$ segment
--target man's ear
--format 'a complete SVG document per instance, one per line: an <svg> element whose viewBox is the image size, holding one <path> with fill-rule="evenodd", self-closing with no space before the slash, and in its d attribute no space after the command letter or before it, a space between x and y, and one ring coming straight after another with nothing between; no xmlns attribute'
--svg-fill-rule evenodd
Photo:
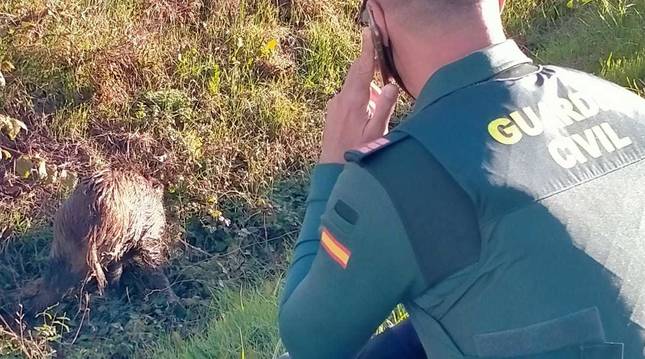
<svg viewBox="0 0 645 359"><path fill-rule="evenodd" d="M389 35L383 10L378 2L373 1L368 3L368 5L372 10L374 16L374 20L377 26L380 31L383 43L385 46L389 46Z"/></svg>

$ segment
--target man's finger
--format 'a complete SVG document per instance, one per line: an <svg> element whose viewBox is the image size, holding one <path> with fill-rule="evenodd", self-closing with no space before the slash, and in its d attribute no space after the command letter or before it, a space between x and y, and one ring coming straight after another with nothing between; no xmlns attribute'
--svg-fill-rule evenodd
<svg viewBox="0 0 645 359"><path fill-rule="evenodd" d="M397 101L399 93L399 89L396 85L388 84L382 90L380 96L374 100L375 104L375 109L372 117L366 126L364 133L371 137L380 137L385 133L391 117L394 111Z"/></svg>
<svg viewBox="0 0 645 359"><path fill-rule="evenodd" d="M362 51L359 57L352 65L349 70L343 89L344 92L353 91L357 91L365 95L370 95L367 91L374 76L374 49L369 30L365 29L363 32Z"/></svg>
<svg viewBox="0 0 645 359"><path fill-rule="evenodd" d="M382 91L380 87L373 81L372 82L370 86L370 94L369 98L370 102L374 102L375 104L376 100L380 97Z"/></svg>
<svg viewBox="0 0 645 359"><path fill-rule="evenodd" d="M381 94L381 89L373 80L370 85L370 96L367 108L369 115L370 119L373 115L376 107L376 101Z"/></svg>

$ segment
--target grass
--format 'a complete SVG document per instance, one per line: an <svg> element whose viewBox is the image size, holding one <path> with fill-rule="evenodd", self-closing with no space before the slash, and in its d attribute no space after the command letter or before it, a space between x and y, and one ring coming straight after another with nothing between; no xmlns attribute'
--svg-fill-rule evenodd
<svg viewBox="0 0 645 359"><path fill-rule="evenodd" d="M263 289L241 289L237 291L229 290L219 294L217 299L213 301L214 318L205 333L188 339L184 339L172 334L156 348L151 349L144 357L151 357L163 359L218 358L255 358L276 357L284 353L284 349L281 345L278 334L275 329L275 324L277 320L277 309L275 304L280 283L270 282L264 284Z"/></svg>
<svg viewBox="0 0 645 359"><path fill-rule="evenodd" d="M570 67L597 74L631 89L637 93L645 96L645 64L644 59L645 37L641 36L645 13L645 0L594 0L582 2L574 2L571 8L563 1L529 1L511 2L507 14L510 32L522 40L539 62Z"/></svg>
<svg viewBox="0 0 645 359"><path fill-rule="evenodd" d="M168 272L173 287L182 299L183 309L170 307L157 297L135 292L90 298L92 314L87 317L75 294L52 310L52 318L69 317L69 332L55 326L49 342L37 336L30 342L0 331L0 356L46 357L49 349L70 358L174 357L268 358L280 351L275 324L276 291L302 216L307 173L317 156L325 102L341 84L349 63L357 55L359 34L352 20L359 3L348 0L320 1L254 0L8 0L0 3L0 70L7 84L0 88L0 114L19 119L29 127L14 141L0 134L0 147L12 153L12 159L0 159L0 298L24 287L39 276L46 262L53 213L70 189L62 182L15 176L16 159L26 156L44 161L54 173L67 171L83 175L105 164L136 168L160 179L166 185L166 207L171 220L170 233L177 244ZM590 1L510 0L504 17L511 35L540 62L574 67L598 74L645 95L645 46L642 29L645 0L594 0ZM399 309L386 325L392 325L406 314Z"/></svg>

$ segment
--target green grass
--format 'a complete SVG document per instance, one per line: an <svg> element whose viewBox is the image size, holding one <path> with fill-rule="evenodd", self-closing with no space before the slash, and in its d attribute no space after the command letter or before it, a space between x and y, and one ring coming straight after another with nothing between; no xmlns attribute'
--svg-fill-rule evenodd
<svg viewBox="0 0 645 359"><path fill-rule="evenodd" d="M620 83L638 93L642 96L645 96L645 52L642 48L639 52L635 52L633 56L615 58L612 53L602 65L600 74L605 78L616 83Z"/></svg>
<svg viewBox="0 0 645 359"><path fill-rule="evenodd" d="M268 282L263 285L263 289L242 289L238 291L230 290L220 293L213 303L214 318L210 323L205 333L188 339L183 339L179 336L172 334L157 347L142 355L142 358L179 359L206 358L269 358L281 355L284 351L275 328L275 324L277 320L277 309L275 305L279 285L274 282Z"/></svg>
<svg viewBox="0 0 645 359"><path fill-rule="evenodd" d="M517 15L509 20L511 33L524 40L538 62L571 67L596 74L629 88L642 95L645 94L645 64L643 60L645 45L645 36L643 36L643 25L645 21L645 0L593 0L584 4L578 3L572 8L567 7L565 2L541 1L532 8L527 8L531 2L510 2L509 14ZM536 13L542 14L531 21L525 18ZM520 23L515 19L523 19Z"/></svg>
<svg viewBox="0 0 645 359"><path fill-rule="evenodd" d="M106 163L135 167L158 178L165 184L171 234L178 242L168 273L183 301L184 313L142 293L92 299L93 316L83 321L78 314L78 301L73 297L53 310L69 316L70 331L53 341L50 346L67 357L119 358L152 353L161 357L269 358L280 351L275 324L277 290L302 216L307 173L317 157L325 102L340 86L350 62L357 55L359 32L352 21L359 2L351 0L316 1L232 0L210 1L186 0L9 0L0 2L0 69L8 84L0 90L0 114L20 119L30 128L12 142L0 135L0 147L11 149L14 159L0 161L0 295L26 285L42 271L51 235L50 220L67 191L62 184L15 177L14 160L23 155L36 156L59 171L63 169L84 174ZM505 15L509 33L540 62L569 66L592 72L645 94L645 39L642 35L645 0L597 0L587 1L509 0ZM26 350L0 333L0 355L18 355ZM384 325L392 325L406 315L400 308Z"/></svg>

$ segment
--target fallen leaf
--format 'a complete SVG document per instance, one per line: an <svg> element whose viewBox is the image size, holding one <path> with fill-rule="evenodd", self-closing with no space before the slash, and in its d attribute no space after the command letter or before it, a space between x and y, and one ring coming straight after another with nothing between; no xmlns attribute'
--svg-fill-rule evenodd
<svg viewBox="0 0 645 359"><path fill-rule="evenodd" d="M0 160L7 159L7 160L12 158L12 154L10 152L3 149L0 149Z"/></svg>
<svg viewBox="0 0 645 359"><path fill-rule="evenodd" d="M278 40L276 39L272 39L264 45L261 51L262 51L262 54L266 55L270 54L275 50L278 45Z"/></svg>
<svg viewBox="0 0 645 359"><path fill-rule="evenodd" d="M0 64L0 70L4 71L5 72L10 72L14 70L15 68L15 66L10 61L6 60Z"/></svg>
<svg viewBox="0 0 645 359"><path fill-rule="evenodd" d="M54 165L46 165L46 170L47 176L45 180L43 181L47 184L52 184L57 182L58 178L58 174L57 167Z"/></svg>
<svg viewBox="0 0 645 359"><path fill-rule="evenodd" d="M5 87L6 85L6 81L1 71L0 74L0 88Z"/></svg>
<svg viewBox="0 0 645 359"><path fill-rule="evenodd" d="M10 140L15 140L18 135L22 130L27 131L28 129L25 123L21 121L11 117L4 115L0 115L0 132L4 133L8 136Z"/></svg>
<svg viewBox="0 0 645 359"><path fill-rule="evenodd" d="M30 177L31 171L34 167L34 163L30 158L23 156L21 156L16 160L15 165L15 171L16 175L20 177L26 179Z"/></svg>
<svg viewBox="0 0 645 359"><path fill-rule="evenodd" d="M41 159L38 163L38 166L37 173L40 180L44 180L48 178L49 175L47 170L47 166L45 161Z"/></svg>

